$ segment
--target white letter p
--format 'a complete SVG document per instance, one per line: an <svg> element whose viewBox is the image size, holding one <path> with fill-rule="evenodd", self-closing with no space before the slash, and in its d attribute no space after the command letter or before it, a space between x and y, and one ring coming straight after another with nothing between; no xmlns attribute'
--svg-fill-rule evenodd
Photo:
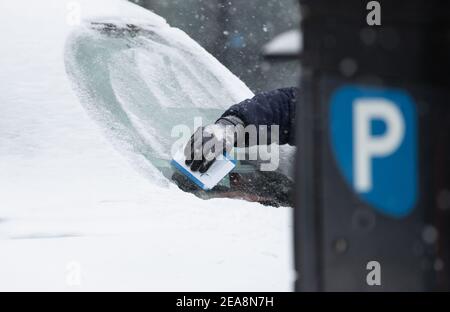
<svg viewBox="0 0 450 312"><path fill-rule="evenodd" d="M369 192L372 188L372 159L376 157L384 157L393 153L398 147L402 141L404 136L405 128L404 120L401 112L393 102L382 98L362 98L354 101L353 106L353 164L354 186L357 192ZM384 122L386 126L386 130L384 134L375 136L372 135L372 120L380 120Z"/></svg>

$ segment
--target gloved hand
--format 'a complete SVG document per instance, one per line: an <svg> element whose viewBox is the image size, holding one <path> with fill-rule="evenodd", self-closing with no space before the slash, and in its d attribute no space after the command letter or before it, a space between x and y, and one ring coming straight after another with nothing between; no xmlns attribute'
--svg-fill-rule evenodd
<svg viewBox="0 0 450 312"><path fill-rule="evenodd" d="M243 130L243 121L234 116L221 117L215 124L211 124L197 129L185 147L184 152L186 159L186 165L189 166L192 171L198 171L201 173L205 173L212 165L218 156L230 152L234 145L239 134L237 132L241 129ZM240 124L242 127L236 127Z"/></svg>

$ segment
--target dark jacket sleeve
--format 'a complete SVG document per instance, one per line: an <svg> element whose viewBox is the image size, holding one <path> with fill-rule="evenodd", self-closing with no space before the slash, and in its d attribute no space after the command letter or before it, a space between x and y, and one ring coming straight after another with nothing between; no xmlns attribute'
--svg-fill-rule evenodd
<svg viewBox="0 0 450 312"><path fill-rule="evenodd" d="M268 133L271 134L271 126L275 125L279 125L279 145L286 144L295 145L295 117L297 88L284 88L258 94L254 97L232 106L223 114L221 118L229 116L235 116L239 118L243 121L245 126L254 125L259 129L259 126L267 125L268 129Z"/></svg>

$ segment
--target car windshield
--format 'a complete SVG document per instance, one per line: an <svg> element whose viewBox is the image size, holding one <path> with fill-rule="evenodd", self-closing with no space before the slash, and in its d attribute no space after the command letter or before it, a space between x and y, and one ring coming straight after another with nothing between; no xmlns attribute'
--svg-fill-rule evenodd
<svg viewBox="0 0 450 312"><path fill-rule="evenodd" d="M290 192L292 181L280 172L262 172L257 170L257 161L241 161L231 174L210 192L204 192L170 166L172 146L177 139L173 137L173 127L182 125L194 130L196 120L204 124L214 122L227 107L253 95L249 89L213 58L204 59L206 53L197 45L187 45L172 28L155 28L148 26L92 21L72 35L67 42L65 62L67 71L85 108L104 130L117 148L150 177L157 178L161 175L174 182L182 189L193 193L203 198L220 197L228 197L239 198L271 205L291 205Z"/></svg>

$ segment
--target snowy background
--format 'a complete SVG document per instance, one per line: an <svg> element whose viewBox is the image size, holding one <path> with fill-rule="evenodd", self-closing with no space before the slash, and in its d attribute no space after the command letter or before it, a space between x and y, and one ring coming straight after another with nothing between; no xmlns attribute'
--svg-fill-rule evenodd
<svg viewBox="0 0 450 312"><path fill-rule="evenodd" d="M300 70L299 62L294 60L279 62L268 61L263 55L265 45L269 43L278 36L299 28L300 20L299 0L159 0L129 0L143 6L166 18L170 25L180 28L195 40L249 86L254 93L298 84Z"/></svg>
<svg viewBox="0 0 450 312"><path fill-rule="evenodd" d="M293 280L291 242L291 208L273 208L239 200L219 199L204 201L181 191L173 185L161 185L140 172L112 143L82 105L69 80L65 67L65 48L69 34L78 27L70 22L74 2L79 3L83 18L104 17L120 20L144 21L156 27L168 27L163 19L129 2L116 0L63 1L59 0L21 1L2 0L0 6L2 48L0 53L0 291L25 290L58 290L65 291L88 290L271 291L291 290Z"/></svg>

